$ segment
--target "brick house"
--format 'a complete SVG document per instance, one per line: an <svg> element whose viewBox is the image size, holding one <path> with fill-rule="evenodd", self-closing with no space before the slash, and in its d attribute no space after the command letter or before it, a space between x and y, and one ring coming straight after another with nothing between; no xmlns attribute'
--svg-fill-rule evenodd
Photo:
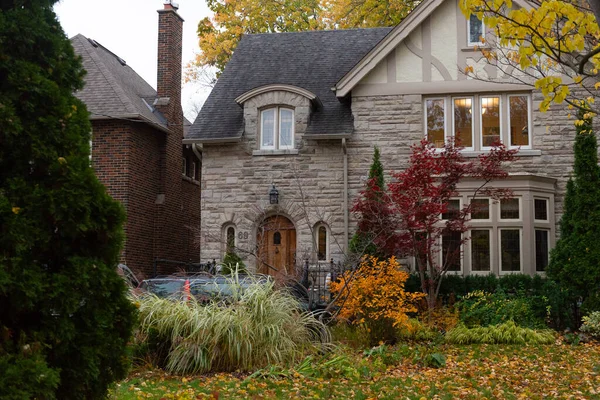
<svg viewBox="0 0 600 400"><path fill-rule="evenodd" d="M482 36L491 35L480 20L464 18L456 0L425 0L395 28L363 29L248 35L244 36L183 142L202 147L202 260L220 259L233 245L251 268L266 273L265 263L291 272L301 260L343 259L356 224L349 208L364 184L375 145L379 146L385 171L399 171L407 166L411 146L425 136L438 147L450 136L461 136L467 158L485 153L494 140L501 139L507 146L520 149L517 159L508 166L510 178L493 184L512 188L515 198L497 203L487 199L479 199L482 212L472 216L470 238L463 247L461 262L453 267L455 274L488 273L501 274L519 272L531 274L545 271L550 250L555 244L566 184L573 164L574 127L563 108L555 107L545 114L539 111L541 94L502 75L496 67L488 65L477 49ZM464 182L451 207L470 201L468 189L478 182ZM471 80L461 73L468 64L491 81ZM269 194L274 188L278 193L278 202L271 201ZM450 235L441 245L450 246L457 240Z"/></svg>
<svg viewBox="0 0 600 400"><path fill-rule="evenodd" d="M159 10L158 63L157 90L155 90L119 57L95 41L80 34L71 39L76 53L81 57L86 70L85 87L75 95L85 102L90 115L93 133L91 160L97 175L111 196L123 203L127 216L125 227L126 239L121 260L140 276L149 277L157 273L167 273L175 270L174 264L159 264L157 272L153 270L155 260L162 259L184 262L199 262L199 251L195 244L195 232L200 223L200 154L190 146L182 146L183 133L191 125L183 116L181 102L182 19L177 12L177 7L165 1L164 9Z"/></svg>

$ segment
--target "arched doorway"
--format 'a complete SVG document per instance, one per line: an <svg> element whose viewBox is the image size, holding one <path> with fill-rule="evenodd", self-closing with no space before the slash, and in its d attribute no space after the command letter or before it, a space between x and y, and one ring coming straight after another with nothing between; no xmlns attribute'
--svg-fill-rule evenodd
<svg viewBox="0 0 600 400"><path fill-rule="evenodd" d="M294 225L288 218L280 215L276 215L265 219L261 224L257 232L258 257L257 272L273 276L295 276L296 232Z"/></svg>

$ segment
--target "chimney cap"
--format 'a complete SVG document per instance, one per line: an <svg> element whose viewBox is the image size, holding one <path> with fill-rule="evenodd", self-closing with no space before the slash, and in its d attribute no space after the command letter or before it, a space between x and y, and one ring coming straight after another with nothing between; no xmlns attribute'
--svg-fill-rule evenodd
<svg viewBox="0 0 600 400"><path fill-rule="evenodd" d="M180 4L173 2L173 0L164 0L164 9L174 9L176 12L178 9Z"/></svg>

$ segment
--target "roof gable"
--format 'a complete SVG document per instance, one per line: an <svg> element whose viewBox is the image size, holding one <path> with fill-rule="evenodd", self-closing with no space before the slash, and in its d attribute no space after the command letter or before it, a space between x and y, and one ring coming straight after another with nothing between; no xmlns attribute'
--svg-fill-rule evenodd
<svg viewBox="0 0 600 400"><path fill-rule="evenodd" d="M446 13L450 4L446 3L452 1L457 8L457 0L425 0L417 7L399 24L380 42L374 47L346 74L336 83L335 89L337 97L345 97L362 81L366 78L368 79L375 75L381 75L382 71L382 67L386 59L389 55L393 55L398 46L406 40L410 46L409 36L413 34L422 24L427 23L429 18L435 16L440 17L440 13ZM526 0L514 0L513 3L520 7L529 8L533 6ZM448 80L453 79L448 74L444 75L444 69L441 65L439 69L443 76L442 78ZM446 44L448 40L452 40L451 37L444 36L441 40ZM461 48L457 48L448 50L461 52ZM414 50L410 49L416 55L419 49ZM410 68L402 69L408 73ZM434 63L440 61L438 60L433 60ZM441 11L435 14L438 9ZM461 45L453 43L451 45Z"/></svg>
<svg viewBox="0 0 600 400"><path fill-rule="evenodd" d="M227 140L241 137L244 131L243 107L236 103L236 98L254 89L269 85L291 85L309 92L320 100L321 104L312 113L305 135L331 135L350 134L353 130L353 119L349 101L338 99L332 89L336 82L345 74L374 46L390 32L391 28L376 28L330 31L315 31L269 34L244 35L233 55L202 108L186 139L192 141Z"/></svg>
<svg viewBox="0 0 600 400"><path fill-rule="evenodd" d="M156 90L150 85L120 58L98 43L79 34L70 39L76 52L82 58L84 69L87 71L84 88L74 94L85 103L88 110L91 114L91 119L140 119L162 130L167 130L166 120L161 113L154 109L152 105L157 96Z"/></svg>

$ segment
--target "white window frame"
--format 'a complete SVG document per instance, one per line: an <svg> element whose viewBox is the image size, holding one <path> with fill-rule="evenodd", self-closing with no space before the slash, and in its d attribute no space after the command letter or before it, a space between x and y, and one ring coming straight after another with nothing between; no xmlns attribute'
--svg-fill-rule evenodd
<svg viewBox="0 0 600 400"><path fill-rule="evenodd" d="M469 249L470 271L471 274L488 275L493 273L493 263L495 252L493 236L494 232L494 229L490 227L481 227L471 226L469 230ZM477 271L473 270L473 253L472 242L473 244L472 235L472 230L479 231L489 231L489 249L490 253L489 255L490 261L489 270L485 271Z"/></svg>
<svg viewBox="0 0 600 400"><path fill-rule="evenodd" d="M466 18L467 26L467 46L470 47L486 45L483 41L471 42L470 37L470 27L471 23L470 18ZM486 29L485 24L483 20L480 20L481 25L482 29L482 34L479 36L484 38L485 40L486 34Z"/></svg>
<svg viewBox="0 0 600 400"><path fill-rule="evenodd" d="M261 150L279 150L277 149L285 150L294 149L295 135L295 110L291 107L277 106L275 107L270 107L260 110L260 133L259 137ZM280 145L281 139L281 111L284 110L290 111L292 115L291 134L291 145L285 146ZM273 146L267 146L263 144L264 112L274 110L273 133Z"/></svg>
<svg viewBox="0 0 600 400"><path fill-rule="evenodd" d="M523 208L522 197L520 196L515 196L504 200L512 200L517 199L518 201L519 218L517 219L508 219L502 218L501 208L502 200L502 199L499 200L497 210L498 208L498 221L501 222L519 222L523 221Z"/></svg>
<svg viewBox="0 0 600 400"><path fill-rule="evenodd" d="M512 149L520 148L523 149L532 149L532 116L533 118L532 110L532 106L531 95L526 93L520 94L515 93L513 94L507 94L507 100L506 111L508 126L506 134L507 138L508 147ZM511 97L527 97L527 111L528 133L528 146L523 146L513 145L511 141L511 128L510 101Z"/></svg>
<svg viewBox="0 0 600 400"><path fill-rule="evenodd" d="M424 107L423 111L424 115L424 135L425 139L429 140L428 133L427 129L428 125L427 100L442 100L444 105L443 107L444 113L444 121L443 125L444 135L444 144L441 148L435 147L439 151L443 150L448 138L447 120L448 110L448 98L444 96L440 96L436 97L428 97L423 99ZM435 146L435 142L431 142Z"/></svg>
<svg viewBox="0 0 600 400"><path fill-rule="evenodd" d="M327 261L331 259L330 250L330 231L328 225L322 222L315 224L314 231L315 249L315 253L317 257L317 261ZM319 228L324 227L326 232L325 253L325 260L318 260L319 248Z"/></svg>
<svg viewBox="0 0 600 400"><path fill-rule="evenodd" d="M498 227L498 258L499 262L498 269L500 275L514 274L523 273L523 252L523 227L519 226L520 227ZM502 270L502 231L506 230L519 230L519 249L520 269L517 271L506 271Z"/></svg>
<svg viewBox="0 0 600 400"><path fill-rule="evenodd" d="M470 99L471 101L471 146L467 147L465 146L463 150L468 151L473 151L475 144L475 119L473 114L475 107L475 96L456 96L451 98L451 115L452 113L451 122L451 130L452 134L451 137L454 138L456 137L455 126L455 100L460 99ZM445 140L447 140L446 135L445 136Z"/></svg>
<svg viewBox="0 0 600 400"><path fill-rule="evenodd" d="M484 146L483 131L483 105L482 98L488 98L497 97L499 100L499 135L500 143L504 143L505 130L503 124L503 94L481 94L477 96L478 102L479 131L479 142L481 151L491 150L493 146Z"/></svg>
<svg viewBox="0 0 600 400"><path fill-rule="evenodd" d="M548 223L550 222L549 218L550 218L549 208L549 204L550 202L548 198L540 197L534 197L533 206L533 212L534 222ZM546 216L548 218L544 220L536 219L535 217L535 200L541 200L545 201L546 212Z"/></svg>
<svg viewBox="0 0 600 400"><path fill-rule="evenodd" d="M455 274L459 275L463 274L464 268L464 247L465 243L463 241L459 247L459 251L460 255L459 256L460 270L454 271L456 270L446 270L446 274ZM439 265L443 267L444 265L443 260L444 262L443 239L443 233L439 238L439 245L440 253L438 259ZM461 241L465 240L464 239L464 233L460 233Z"/></svg>
<svg viewBox="0 0 600 400"><path fill-rule="evenodd" d="M487 197L469 197L469 203L471 207L469 214L469 220L476 223L483 222L491 222L493 213L492 206L493 203L490 201L491 199ZM487 200L488 206L488 218L486 219L476 219L472 217L473 206L472 204L473 200Z"/></svg>

